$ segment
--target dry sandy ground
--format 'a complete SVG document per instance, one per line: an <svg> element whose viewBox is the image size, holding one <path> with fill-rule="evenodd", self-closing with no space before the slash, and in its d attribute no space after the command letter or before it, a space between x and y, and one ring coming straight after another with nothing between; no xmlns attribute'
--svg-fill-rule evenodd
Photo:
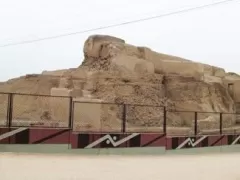
<svg viewBox="0 0 240 180"><path fill-rule="evenodd" d="M159 156L109 156L87 156L45 155L30 155L2 153L0 156L0 179L3 180L162 180L177 180L175 179L192 180L240 180L240 154L226 154L204 155L199 155L177 156L173 155Z"/></svg>

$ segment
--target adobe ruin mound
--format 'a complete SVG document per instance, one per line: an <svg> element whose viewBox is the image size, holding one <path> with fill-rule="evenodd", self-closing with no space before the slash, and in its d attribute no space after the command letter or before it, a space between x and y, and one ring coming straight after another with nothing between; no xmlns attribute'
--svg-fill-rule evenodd
<svg viewBox="0 0 240 180"><path fill-rule="evenodd" d="M155 52L148 48L144 47L138 47L128 44L123 40L115 37L99 35L93 35L88 38L84 45L84 59L81 65L76 68L53 71L45 71L39 75L23 77L9 81L0 85L0 91L36 94L46 94L56 96L70 96L74 97L74 101L79 101L108 102L120 104L137 104L146 106L137 106L129 105L127 108L127 127L134 130L143 131L147 129L159 131L162 129L163 114L163 106L167 107L168 112L167 121L168 126L174 128L181 128L185 130L189 133L192 129L194 117L194 113L186 112L178 113L174 111L222 112L227 113L236 113L235 99L238 93L234 93L236 89L229 89L229 84L233 83L237 85L240 78L235 75L227 73L221 68L199 63L181 58ZM79 103L75 107L75 128L78 130L119 130L121 127L122 109L121 105L84 105ZM18 100L14 100L16 104L22 104L15 109L16 119L25 119L50 123L58 122L57 127L63 121L67 121L68 111L66 111L68 104L59 100L46 100L30 98L26 101L23 97ZM199 113L199 126L201 130L217 129L219 126L219 115L211 113ZM224 128L232 127L236 125L236 116L229 114L224 117ZM0 98L1 105L6 104L6 98ZM96 110L96 115L92 115L91 111L87 110L92 108ZM46 112L48 119L40 119ZM0 115L3 115L5 111L0 111ZM81 109L85 109L84 113Z"/></svg>

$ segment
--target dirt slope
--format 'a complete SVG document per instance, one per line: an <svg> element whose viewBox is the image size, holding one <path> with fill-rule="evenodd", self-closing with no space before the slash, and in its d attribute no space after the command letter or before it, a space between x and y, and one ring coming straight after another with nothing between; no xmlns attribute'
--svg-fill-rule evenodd
<svg viewBox="0 0 240 180"><path fill-rule="evenodd" d="M219 68L205 65L181 58L158 53L144 47L137 47L132 45L126 44L124 40L109 36L103 36L97 35L88 37L84 45L84 53L85 57L82 64L76 68L49 72L45 71L40 75L29 75L11 80L0 84L0 92L17 92L35 94L45 94L50 95L53 88L81 89L83 93L84 98L87 94L89 98L100 99L106 102L149 105L154 106L166 106L169 111L191 111L214 112L220 112L235 113L235 104L224 83L220 83L225 79L238 78L233 74L228 74L223 70ZM68 117L68 111L62 112L57 112L52 110L52 106L61 106L61 103L53 104L49 98L23 97L15 97L15 110L14 118L45 123L57 123L56 126L64 122L65 124ZM127 122L130 127L140 128L145 129L150 127L154 128L161 127L163 119L163 107L153 107L133 106L129 105L127 108ZM101 118L103 125L101 128L111 129L111 123L120 127L122 109L113 105L103 105L104 112ZM194 117L194 113L186 112L179 113L173 112L168 112L168 125L172 127L191 127ZM199 113L199 125L201 129L213 129L219 127L219 116L212 113ZM0 98L0 115L4 120L7 99L3 94ZM232 127L235 123L234 115L226 115L224 118L224 127ZM203 77L207 74L212 77L213 81L217 78L217 82L206 82ZM93 123L86 125L90 128L95 126ZM69 102L63 98L64 104Z"/></svg>

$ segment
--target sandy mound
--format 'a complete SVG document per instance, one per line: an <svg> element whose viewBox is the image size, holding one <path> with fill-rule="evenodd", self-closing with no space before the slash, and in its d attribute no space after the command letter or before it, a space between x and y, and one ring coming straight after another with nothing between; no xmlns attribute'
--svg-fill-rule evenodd
<svg viewBox="0 0 240 180"><path fill-rule="evenodd" d="M95 108L100 109L99 113L93 116L91 112L87 113L81 111L82 105L76 105L74 115L75 119L75 128L82 130L120 130L123 109L121 104L133 104L150 105L148 106L138 106L128 105L126 110L127 112L127 127L143 130L151 128L159 131L158 127L162 130L163 112L163 106L167 107L168 112L167 116L168 126L175 127L187 127L192 128L194 117L194 112L174 112L180 111L221 112L232 113L236 112L235 103L228 88L228 82L236 81L240 79L237 74L225 73L224 69L194 62L181 58L158 53L144 47L137 47L132 45L126 44L124 40L115 37L95 35L88 38L84 45L84 61L79 67L70 69L53 71L45 71L40 75L30 75L11 80L5 83L0 84L0 91L9 92L17 92L34 94L63 95L74 97L74 101L87 101L98 100L101 102L107 102L116 103L120 105L105 104L100 106L89 106L90 109ZM21 119L15 123L25 123L33 120L38 122L47 123L55 123L56 127L67 123L69 101L65 98L60 99L36 97L19 96L14 99L14 119ZM217 129L219 126L219 115L212 113L199 113L198 117L200 130L209 129ZM236 118L232 115L225 115L223 120L225 128L235 126ZM1 105L0 110L0 116L4 117L5 113L7 96L0 96Z"/></svg>

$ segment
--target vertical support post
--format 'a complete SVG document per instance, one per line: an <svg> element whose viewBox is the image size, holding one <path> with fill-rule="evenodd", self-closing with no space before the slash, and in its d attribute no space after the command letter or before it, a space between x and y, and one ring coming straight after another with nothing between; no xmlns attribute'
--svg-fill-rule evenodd
<svg viewBox="0 0 240 180"><path fill-rule="evenodd" d="M122 124L122 132L125 133L126 131L126 109L127 107L126 106L128 105L124 104L123 105L123 111Z"/></svg>
<svg viewBox="0 0 240 180"><path fill-rule="evenodd" d="M8 128L8 132L12 131L11 130L12 122L13 106L13 95L14 94L10 93L8 95L8 100L7 115L7 124L6 124ZM11 137L8 138L8 143L11 144Z"/></svg>
<svg viewBox="0 0 240 180"><path fill-rule="evenodd" d="M194 124L194 135L196 136L198 134L197 121L198 117L196 116L198 115L196 111L195 113Z"/></svg>
<svg viewBox="0 0 240 180"><path fill-rule="evenodd" d="M222 117L222 113L220 113L220 135L222 135L222 131L223 123L222 125L223 122Z"/></svg>
<svg viewBox="0 0 240 180"><path fill-rule="evenodd" d="M167 113L166 108L164 105L163 116L163 131L166 136L167 130Z"/></svg>
<svg viewBox="0 0 240 180"><path fill-rule="evenodd" d="M72 121L73 107L73 99L74 98L70 97L69 102L69 124L68 125L69 129L72 129L73 124Z"/></svg>
<svg viewBox="0 0 240 180"><path fill-rule="evenodd" d="M8 95L8 100L7 115L7 125L9 129L12 125L12 120L13 106L13 95L14 94L10 93Z"/></svg>
<svg viewBox="0 0 240 180"><path fill-rule="evenodd" d="M5 126L8 127L9 127L9 123L10 109L10 100L11 102L10 97L11 96L9 92L7 99L8 97L7 109L7 113L6 111L7 117L6 118L6 122Z"/></svg>
<svg viewBox="0 0 240 180"><path fill-rule="evenodd" d="M69 122L68 126L69 130L67 131L69 131L68 136L68 149L72 148L71 147L71 135L73 128L73 113L74 109L72 108L74 108L73 99L74 98L70 97L69 102Z"/></svg>

